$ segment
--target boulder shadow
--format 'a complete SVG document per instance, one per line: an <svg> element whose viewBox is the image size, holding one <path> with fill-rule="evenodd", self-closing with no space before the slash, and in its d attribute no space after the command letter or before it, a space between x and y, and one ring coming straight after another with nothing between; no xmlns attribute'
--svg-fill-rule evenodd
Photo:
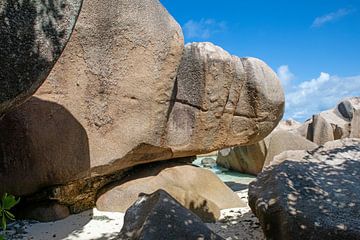
<svg viewBox="0 0 360 240"><path fill-rule="evenodd" d="M6 114L0 122L0 183L0 194L7 192L19 196L25 196L37 192L46 187L62 184L86 176L90 168L90 159L89 146L87 134L84 128L70 112L62 106L53 102L46 101L33 97L25 103L13 111Z"/></svg>
<svg viewBox="0 0 360 240"><path fill-rule="evenodd" d="M248 184L237 183L237 182L232 181L230 182L224 182L229 188L235 192L236 192L248 189Z"/></svg>

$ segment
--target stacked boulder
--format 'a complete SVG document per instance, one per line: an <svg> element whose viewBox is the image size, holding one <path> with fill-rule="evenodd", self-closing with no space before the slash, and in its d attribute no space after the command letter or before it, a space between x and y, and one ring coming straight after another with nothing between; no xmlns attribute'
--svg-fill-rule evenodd
<svg viewBox="0 0 360 240"><path fill-rule="evenodd" d="M0 121L0 182L0 194L8 192L22 197L28 205L48 200L69 207L71 212L78 212L94 206L99 192L104 192L104 186L125 178L132 167L153 162L191 156L233 146L256 143L266 136L275 128L282 116L284 108L284 95L276 74L262 61L252 58L239 58L210 43L195 43L184 46L182 30L158 0L131 0L117 1L85 0L74 29L65 49L45 82L27 102L9 112L6 101L3 109L6 114ZM41 77L26 75L35 82L25 96L30 97L52 67L50 63ZM73 26L65 21L61 26L65 28L65 39L69 38ZM59 53L52 58L52 64L64 48L66 41L58 46ZM188 182L184 189L197 189ZM1 67L12 67L7 63L1 62ZM75 18L66 17L71 23L75 24ZM5 74L1 73L1 80L6 81ZM15 96L9 100L17 102ZM23 78L17 78L20 85ZM75 3L72 13L77 9ZM192 170L196 172L207 170Z"/></svg>

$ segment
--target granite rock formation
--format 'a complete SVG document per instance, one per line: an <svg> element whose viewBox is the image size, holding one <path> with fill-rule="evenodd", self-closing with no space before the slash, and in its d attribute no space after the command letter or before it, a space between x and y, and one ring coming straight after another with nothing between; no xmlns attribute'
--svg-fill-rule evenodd
<svg viewBox="0 0 360 240"><path fill-rule="evenodd" d="M249 187L249 204L252 210L259 219L267 239L282 240L319 239L360 239L360 223L359 219L360 205L360 189L359 185L360 177L359 173L360 165L360 139L344 139L327 143L323 146L313 151L293 151L285 152L277 156L277 163L268 168L258 176L257 180L251 183Z"/></svg>
<svg viewBox="0 0 360 240"><path fill-rule="evenodd" d="M45 1L25 1L2 0L0 3L0 104L0 118L7 112L24 102L37 90L47 77L66 45L74 28L81 6L83 0Z"/></svg>

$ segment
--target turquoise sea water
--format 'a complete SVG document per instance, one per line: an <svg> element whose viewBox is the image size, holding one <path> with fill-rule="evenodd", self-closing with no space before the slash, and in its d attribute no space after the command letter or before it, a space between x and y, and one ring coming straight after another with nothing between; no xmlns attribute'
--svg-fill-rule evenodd
<svg viewBox="0 0 360 240"><path fill-rule="evenodd" d="M202 167L208 169L212 171L224 182L233 182L245 184L249 184L252 181L256 179L256 177L252 175L244 174L236 171L232 171L225 168L223 168L215 164L211 168L207 167L204 167L201 163L201 161L205 158L211 158L215 160L216 160L216 156L199 156L193 163L194 165Z"/></svg>

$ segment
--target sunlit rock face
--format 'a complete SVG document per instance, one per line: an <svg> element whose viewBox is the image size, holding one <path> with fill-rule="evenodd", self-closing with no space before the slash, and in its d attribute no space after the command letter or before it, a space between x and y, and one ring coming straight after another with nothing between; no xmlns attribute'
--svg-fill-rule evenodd
<svg viewBox="0 0 360 240"><path fill-rule="evenodd" d="M272 239L290 240L305 239L360 239L360 189L359 185L360 177L360 139L344 139L326 143L324 146L310 152L306 151L289 151L276 156L274 162L278 163L271 166L258 176L257 180L250 184L249 191L249 205L259 219L267 238Z"/></svg>
<svg viewBox="0 0 360 240"><path fill-rule="evenodd" d="M46 78L52 68L62 52L71 34L76 22L82 2L82 0L44 1L37 1L21 0L17 1L9 0L2 0L0 3L0 106L0 117L11 109L22 103L33 94Z"/></svg>
<svg viewBox="0 0 360 240"><path fill-rule="evenodd" d="M171 95L184 46L181 28L157 0L139 0L119 1L85 0L82 6L81 12L72 35L63 53L45 82L30 101L8 113L0 122L0 174L1 185L0 192L7 191L17 195L29 195L48 186L65 184L75 180L109 174L145 162L161 158L168 159L172 157L170 150L161 148L161 143L164 132Z"/></svg>
<svg viewBox="0 0 360 240"><path fill-rule="evenodd" d="M260 173L262 169L271 164L275 156L283 152L290 150L312 150L319 146L296 133L296 130L281 130L277 129L264 139L259 142L258 143L246 146L239 146L219 151L217 158L217 163L221 166L241 172L256 175Z"/></svg>
<svg viewBox="0 0 360 240"><path fill-rule="evenodd" d="M320 113L313 116L311 120L307 121L304 125L302 129L302 135L311 141L317 144L321 145L329 141L331 141L350 137L355 138L360 138L360 97L352 97L343 100L334 108Z"/></svg>
<svg viewBox="0 0 360 240"><path fill-rule="evenodd" d="M246 207L246 204L213 173L205 169L182 163L178 160L179 163L166 161L159 163L140 166L135 170L131 172L128 177L99 191L98 198L96 204L98 210L105 211L114 211L125 212L136 200L140 193L152 193L159 189L167 191L170 195L184 206L200 217L205 222L213 222L219 219L221 210L232 208Z"/></svg>
<svg viewBox="0 0 360 240"><path fill-rule="evenodd" d="M180 26L161 4L158 0L129 0L119 1L85 0L80 15L72 36L63 54L44 84L36 93L36 97L44 101L54 102L67 110L81 125L87 135L89 148L89 156L88 169L92 174L101 175L112 173L119 170L146 162L172 158L171 150L164 145L163 141L172 92L184 48L183 35Z"/></svg>
<svg viewBox="0 0 360 240"><path fill-rule="evenodd" d="M261 60L253 58L241 58L231 55L220 47L206 43L193 43L186 45L184 55L178 71L174 94L174 103L169 114L168 128L165 140L177 157L191 153L196 154L209 152L231 146L253 144L266 137L276 126L283 115L284 101L284 93L276 74Z"/></svg>
<svg viewBox="0 0 360 240"><path fill-rule="evenodd" d="M93 206L97 190L117 178L131 167L147 163L195 155L237 145L256 143L270 133L282 117L284 106L284 94L276 74L262 61L254 58L239 58L210 43L194 43L185 47L181 27L157 0L85 0L69 42L47 79L30 100L6 114L0 122L0 161L0 180L3 184L0 188L0 193L7 191L20 196L30 195L43 190L39 196L45 196L69 207L73 213Z"/></svg>
<svg viewBox="0 0 360 240"><path fill-rule="evenodd" d="M226 168L245 173L256 175L260 173L264 167L270 164L274 157L282 152L290 150L311 150L317 147L317 145L302 137L299 129L304 127L300 123L292 119L280 121L276 128L264 139L254 144L243 146L238 146L221 150L218 152L217 161L216 159L217 164Z"/></svg>

